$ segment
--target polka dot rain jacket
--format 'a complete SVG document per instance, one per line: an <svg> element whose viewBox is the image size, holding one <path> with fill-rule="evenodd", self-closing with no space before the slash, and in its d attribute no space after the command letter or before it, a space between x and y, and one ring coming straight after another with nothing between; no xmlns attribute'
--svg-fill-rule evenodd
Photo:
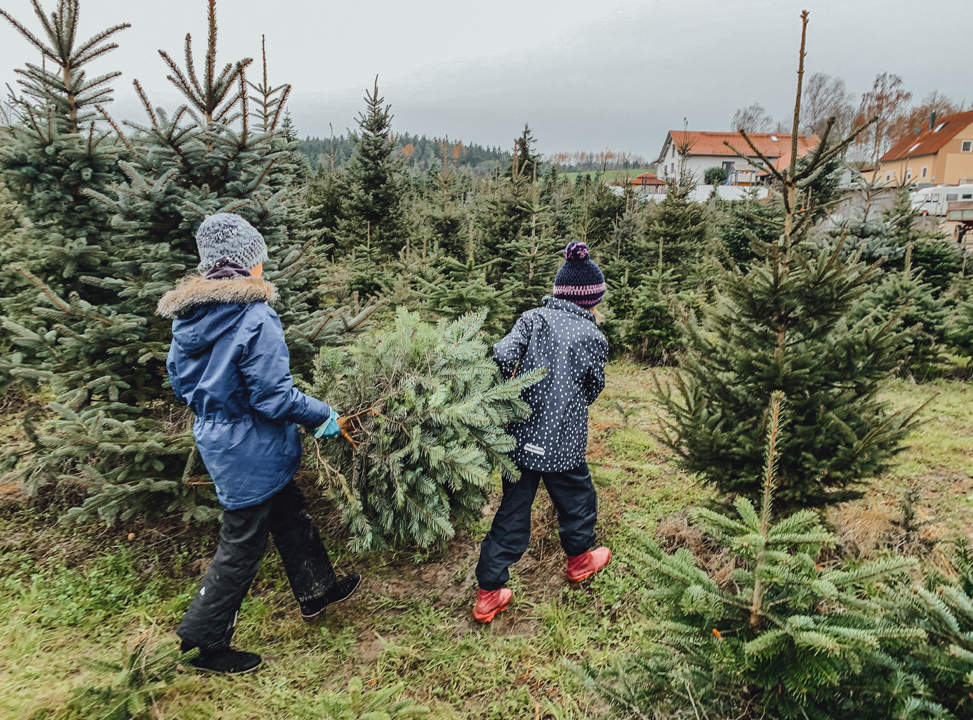
<svg viewBox="0 0 973 720"><path fill-rule="evenodd" d="M543 297L543 307L527 311L519 318L510 334L494 345L494 359L504 376L510 378L541 367L548 368L548 373L540 382L524 391L523 398L532 408L532 415L527 421L509 426L508 431L517 441L517 447L509 455L518 466L541 472L560 472L575 468L584 461L587 441L588 406L595 401L605 385L604 370L608 352L607 341L597 327L593 313L567 300Z"/></svg>

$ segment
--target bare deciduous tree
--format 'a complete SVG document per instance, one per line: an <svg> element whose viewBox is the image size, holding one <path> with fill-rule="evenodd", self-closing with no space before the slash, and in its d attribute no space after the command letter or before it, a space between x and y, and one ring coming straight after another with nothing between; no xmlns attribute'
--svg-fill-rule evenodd
<svg viewBox="0 0 973 720"><path fill-rule="evenodd" d="M926 129L929 125L933 112L938 119L962 111L962 104L957 104L949 97L937 91L933 91L924 98L922 102L911 109L902 113L901 118L889 132L894 142L907 135Z"/></svg>
<svg viewBox="0 0 973 720"><path fill-rule="evenodd" d="M755 103L750 106L738 109L733 116L731 130L736 131L744 130L749 133L760 132L770 132L773 125L772 119L766 112L762 105Z"/></svg>
<svg viewBox="0 0 973 720"><path fill-rule="evenodd" d="M803 91L802 110L803 131L809 135L822 135L830 117L836 118L833 132L840 136L847 135L851 130L855 116L855 108L852 101L852 96L841 78L820 72L810 75Z"/></svg>
<svg viewBox="0 0 973 720"><path fill-rule="evenodd" d="M879 157L890 148L895 139L895 128L901 121L907 110L907 103L912 99L912 93L904 89L902 77L894 74L882 73L875 77L872 89L862 95L858 118L863 122L874 117L877 119L870 132L861 134L862 141L871 151L872 160L877 163Z"/></svg>

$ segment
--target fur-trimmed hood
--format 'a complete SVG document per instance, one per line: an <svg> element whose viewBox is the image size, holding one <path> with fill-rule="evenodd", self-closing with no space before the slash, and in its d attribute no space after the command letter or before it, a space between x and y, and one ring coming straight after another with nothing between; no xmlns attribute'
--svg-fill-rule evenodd
<svg viewBox="0 0 973 720"><path fill-rule="evenodd" d="M174 319L185 315L199 307L211 304L230 304L264 302L271 304L277 300L278 294L274 285L260 278L234 278L207 280L201 277L194 277L183 282L179 286L163 295L157 306L157 314L167 319Z"/></svg>

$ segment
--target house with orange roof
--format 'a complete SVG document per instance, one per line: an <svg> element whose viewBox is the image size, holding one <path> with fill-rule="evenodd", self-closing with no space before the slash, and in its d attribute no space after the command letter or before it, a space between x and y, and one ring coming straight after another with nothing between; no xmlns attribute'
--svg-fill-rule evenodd
<svg viewBox="0 0 973 720"><path fill-rule="evenodd" d="M725 168L731 185L756 185L763 167L757 156L738 132L669 131L657 162L657 169L662 178L677 174L681 166L696 178L697 182L702 182L706 171L711 168ZM764 133L747 134L758 150L781 171L791 165L792 134ZM819 143L817 136L798 135L798 158L804 157L816 148ZM731 145L746 156L746 160L738 156L726 143Z"/></svg>
<svg viewBox="0 0 973 720"><path fill-rule="evenodd" d="M938 118L933 113L927 126L902 138L880 158L875 178L880 182L891 185L912 184L920 186L973 184L973 110Z"/></svg>
<svg viewBox="0 0 973 720"><path fill-rule="evenodd" d="M660 194L665 192L665 181L661 179L652 173L647 172L634 177L631 181L632 187L642 194Z"/></svg>

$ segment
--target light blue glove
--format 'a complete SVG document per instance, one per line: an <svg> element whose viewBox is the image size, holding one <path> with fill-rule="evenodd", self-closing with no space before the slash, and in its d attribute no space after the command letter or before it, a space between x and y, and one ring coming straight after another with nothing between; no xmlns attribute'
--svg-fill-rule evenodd
<svg viewBox="0 0 973 720"><path fill-rule="evenodd" d="M314 434L314 438L328 438L328 439L336 437L340 434L340 429L337 420L339 416L338 412L332 408L331 411L330 416L327 422L315 429Z"/></svg>

